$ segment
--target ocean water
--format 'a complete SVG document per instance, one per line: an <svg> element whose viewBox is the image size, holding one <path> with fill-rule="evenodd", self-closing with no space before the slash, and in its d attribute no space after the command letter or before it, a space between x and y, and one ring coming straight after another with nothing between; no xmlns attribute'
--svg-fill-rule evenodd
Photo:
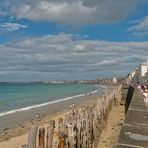
<svg viewBox="0 0 148 148"><path fill-rule="evenodd" d="M59 102L63 100L70 99L74 98L72 97L84 96L85 94L96 90L96 89L99 90L103 89L103 86L98 85L82 84L41 84L37 83L19 84L11 84L13 83L7 84L1 83L0 86L0 116L1 116L18 111L29 109L34 108L32 107L37 107L45 105L52 103Z"/></svg>

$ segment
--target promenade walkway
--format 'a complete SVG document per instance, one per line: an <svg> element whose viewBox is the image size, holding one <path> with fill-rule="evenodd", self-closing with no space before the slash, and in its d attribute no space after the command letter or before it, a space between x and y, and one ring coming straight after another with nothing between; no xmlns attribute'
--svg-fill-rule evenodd
<svg viewBox="0 0 148 148"><path fill-rule="evenodd" d="M132 99L127 112L126 115L126 117L123 128L121 130L118 141L116 148L148 148L148 113L145 106L143 99L143 98L139 92L139 91L135 89L133 95Z"/></svg>

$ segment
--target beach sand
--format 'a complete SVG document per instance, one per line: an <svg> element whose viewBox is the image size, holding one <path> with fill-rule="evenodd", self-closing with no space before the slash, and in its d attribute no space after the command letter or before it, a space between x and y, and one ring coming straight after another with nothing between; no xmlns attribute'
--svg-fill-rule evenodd
<svg viewBox="0 0 148 148"><path fill-rule="evenodd" d="M122 128L125 117L125 107L122 105L118 104L118 106L113 106L113 107L108 116L107 123L106 127L103 130L100 137L99 141L98 148L114 148L118 138L121 128Z"/></svg>
<svg viewBox="0 0 148 148"><path fill-rule="evenodd" d="M25 128L23 131L22 127L18 127L14 128L14 132L13 133L9 133L11 132L9 129L7 133L11 136L7 138L9 138L10 139L0 142L0 148L20 148L22 145L27 144L28 138L28 133L26 133L32 124L29 124L29 122L25 122L27 123L24 123L24 128ZM43 118L40 118L38 122L36 123L41 126L38 127L45 127L46 129L49 120L58 120L59 117L64 117L64 116L67 112L68 111L64 111L51 115L49 115ZM5 140L3 139L2 138L1 136L1 139L2 140Z"/></svg>
<svg viewBox="0 0 148 148"><path fill-rule="evenodd" d="M42 115L38 120L37 125L46 127L49 120L56 120L60 117L64 117L65 114L70 111L70 109L69 105L75 102L76 108L77 106L81 107L81 105L84 105L88 103L93 99L95 99L99 97L104 92L97 94L97 93L90 96L87 96L70 100L62 102L49 106L43 107L38 110L38 108L32 110L25 113L24 117L27 121L22 120L21 123L16 123L11 125L7 123L7 126L5 126L5 130L3 126L0 127L1 131L0 138L0 148L20 148L23 144L27 144L28 133L27 135L27 133L34 121L32 117L33 114L33 116L38 112ZM122 125L124 120L124 106L119 104L114 106L113 107L109 115L106 128L105 127L103 131L100 138L98 139L99 143L98 148L113 148L113 146L116 142ZM28 118L27 113L31 113L29 117ZM20 116L18 112L19 118L22 114L20 112ZM12 120L8 119L7 120L11 121ZM17 119L16 115L15 118ZM23 118L22 116L20 119Z"/></svg>
<svg viewBox="0 0 148 148"><path fill-rule="evenodd" d="M37 121L37 125L46 127L49 120L56 120L60 117L64 117L65 114L71 110L70 107L70 105L74 103L76 107L87 104L87 103L92 101L92 99L95 99L101 96L103 92L98 92L100 93L95 93L90 96L87 96L76 98L58 103L52 104L38 108L35 108L27 111L21 112L17 112L14 114L7 115L2 117L0 117L0 148L20 148L22 144L27 144L27 133L32 124L35 122L36 113L38 113L41 115L40 116Z"/></svg>
<svg viewBox="0 0 148 148"><path fill-rule="evenodd" d="M107 119L107 124L105 128L103 130L100 137L98 145L98 148L114 148L117 142L120 132L121 129L124 123L125 117L126 116L125 113L125 104L127 96L128 88L128 86L123 86L121 92L122 97L120 102L118 102L118 104L113 106L113 107L110 112Z"/></svg>
<svg viewBox="0 0 148 148"><path fill-rule="evenodd" d="M124 106L118 105L119 106L114 106L112 110L110 111L106 126L102 132L101 137L100 136L99 141L98 148L113 148L117 141L117 139L119 135L120 130L124 121L124 115L125 117L124 110ZM23 135L11 138L11 139L1 142L0 143L0 148L20 148L21 146L22 145L27 143L28 134L23 134ZM53 116L55 117L51 117L49 118L57 120L59 116L60 117L64 117L64 116L66 112L57 113L57 114ZM45 123L42 125L45 127L48 125ZM16 130L20 130L19 128L15 130L18 131ZM41 122L40 124L42 124ZM29 129L29 126L28 127Z"/></svg>

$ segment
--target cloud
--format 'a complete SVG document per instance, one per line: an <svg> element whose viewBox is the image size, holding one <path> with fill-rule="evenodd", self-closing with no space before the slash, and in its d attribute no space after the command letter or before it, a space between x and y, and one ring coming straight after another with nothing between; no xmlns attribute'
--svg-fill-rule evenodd
<svg viewBox="0 0 148 148"><path fill-rule="evenodd" d="M104 60L100 62L99 65L109 65L118 64L118 60Z"/></svg>
<svg viewBox="0 0 148 148"><path fill-rule="evenodd" d="M16 31L23 28L28 28L26 27L28 26L17 23L13 23L7 22L9 23L4 23L0 24L1 29L0 30L7 31L11 31L9 32Z"/></svg>
<svg viewBox="0 0 148 148"><path fill-rule="evenodd" d="M141 37L142 36L148 35L148 16L145 16L143 19L139 20L136 21L133 26L129 27L127 30L127 31L132 32L133 35Z"/></svg>
<svg viewBox="0 0 148 148"><path fill-rule="evenodd" d="M3 7L4 8L12 15L16 16L16 18L21 19L23 18L36 21L42 21L59 23L71 25L77 25L92 24L107 23L120 21L132 13L135 9L137 5L141 0L110 0L57 0L20 0L11 1L9 0L5 0L5 4L6 3Z"/></svg>
<svg viewBox="0 0 148 148"><path fill-rule="evenodd" d="M116 42L96 40L89 40L85 39L77 40L75 35L62 33L57 35L48 35L40 37L30 38L10 43L4 45L0 45L0 81L7 81L44 80L50 80L73 79L91 79L99 77L125 76L133 69L139 66L141 58L146 59L147 57L145 53L147 52L148 42Z"/></svg>

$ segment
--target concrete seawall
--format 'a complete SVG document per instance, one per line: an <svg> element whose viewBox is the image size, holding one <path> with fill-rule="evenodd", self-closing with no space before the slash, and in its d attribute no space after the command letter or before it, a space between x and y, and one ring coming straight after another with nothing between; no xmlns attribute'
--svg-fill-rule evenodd
<svg viewBox="0 0 148 148"><path fill-rule="evenodd" d="M124 124L124 125L121 130L120 133L117 145L116 144L116 148L148 148L148 113L145 106L142 95L140 94L138 90L131 87L129 87L129 89L125 105L126 109L126 118Z"/></svg>

